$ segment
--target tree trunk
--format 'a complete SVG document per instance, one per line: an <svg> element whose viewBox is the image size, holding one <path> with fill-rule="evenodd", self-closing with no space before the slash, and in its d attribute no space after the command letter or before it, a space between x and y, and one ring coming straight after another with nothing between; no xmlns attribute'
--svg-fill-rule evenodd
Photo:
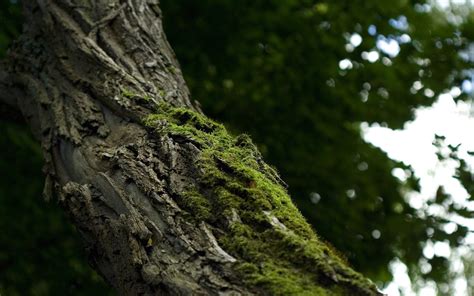
<svg viewBox="0 0 474 296"><path fill-rule="evenodd" d="M317 237L290 200L283 183L274 170L263 162L261 156L247 136L231 137L223 127L202 115L198 103L191 100L179 66L163 32L158 0L38 0L24 2L24 32L11 49L8 57L0 69L0 101L8 114L22 114L42 146L44 152L46 181L45 198L56 196L82 235L92 264L121 295L250 295L254 294L289 295L379 295L374 285L353 270Z"/></svg>

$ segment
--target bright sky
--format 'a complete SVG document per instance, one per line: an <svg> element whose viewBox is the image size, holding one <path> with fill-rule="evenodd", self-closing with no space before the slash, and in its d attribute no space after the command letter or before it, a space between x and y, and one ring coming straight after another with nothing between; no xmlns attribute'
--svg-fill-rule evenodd
<svg viewBox="0 0 474 296"><path fill-rule="evenodd" d="M462 144L460 150L462 154L467 155L467 151L474 151L474 137L471 133L474 129L474 119L472 115L473 107L471 103L461 102L455 103L452 97L460 94L459 88L455 88L450 92L439 96L436 103L431 108L421 108L417 110L415 120L406 124L403 130L393 130L375 125L362 124L365 140L371 143L387 152L390 158L401 161L412 166L415 172L416 176L420 178L421 193L410 195L410 204L417 209L427 209L426 201L434 196L438 186L443 185L457 203L465 205L474 210L474 204L466 202L468 195L458 181L452 177L456 163L441 164L435 154L436 150L432 144L436 134L446 136L446 144ZM404 295L416 295L410 288L410 280L406 272L406 266L400 262L396 261L391 264L391 268L394 275L394 280L384 292L391 296ZM434 244L429 244L424 250L424 255L429 258L435 254L439 256L450 257L451 251L447 243L439 242ZM467 296L466 283L462 278L455 281L456 295ZM436 288L429 283L419 294L425 296L436 295ZM472 251L474 244L474 235L470 235L466 240L467 244L466 248L460 250L461 253ZM457 222L467 225L474 230L474 221L460 221L452 218ZM404 176L395 170L394 175L403 179ZM428 210L437 214L436 208ZM456 227L454 222L451 227ZM458 262L453 262L455 266Z"/></svg>
<svg viewBox="0 0 474 296"><path fill-rule="evenodd" d="M412 166L416 174L420 178L422 189L420 201L426 201L425 197L434 196L438 186L442 184L453 197L454 201L466 204L467 194L458 181L452 177L456 163L440 163L436 156L436 148L432 145L435 135L441 135L446 137L446 144L456 145L461 144L460 153L463 157L467 157L467 151L474 151L474 137L472 133L474 129L474 119L471 115L471 103L461 102L455 103L452 94L446 93L439 96L435 104L429 108L421 108L416 111L416 119L406 124L403 130L393 130L375 125L370 127L366 124L362 124L365 140L371 143L387 152L390 158L401 161ZM417 200L410 203L416 208L421 208L422 204ZM404 175L394 171L395 176L403 179ZM461 91L456 88L450 92L458 95Z"/></svg>
<svg viewBox="0 0 474 296"><path fill-rule="evenodd" d="M446 144L456 145L460 144L460 156L466 159L474 169L474 157L469 160L467 151L474 151L474 103L468 102L461 102L455 103L454 99L463 92L474 94L474 84L470 81L464 81L462 87L454 87L449 91L435 98L436 103L428 108L421 108L417 110L415 120L406 124L402 130L393 130L376 125L369 126L366 122L361 125L365 140L387 152L389 157L412 166L416 175L420 180L421 192L411 194L407 197L411 206L416 209L427 211L430 215L439 215L450 219L455 222L446 225L445 231L452 232L456 230L456 223L463 224L474 230L474 221L463 220L458 217L447 217L440 207L428 207L426 201L434 197L437 189L441 184L452 197L455 203L465 206L474 211L474 202L467 202L468 194L457 180L453 176L457 163L453 161L440 163L436 155L436 148L432 145L435 135L444 136ZM376 26L370 26L368 30L369 34L377 38L376 48L368 52L363 52L361 57L371 63L380 62L388 66L392 63L388 57L381 58L381 52L390 57L396 57L400 51L400 44L411 42L409 34L403 34L395 39L378 35ZM435 255L450 258L452 271L462 272L463 266L459 257L464 254L474 252L474 235L470 234L466 239L466 245L454 252L446 242L429 242L423 251L425 258L431 258ZM383 292L391 296L408 296L417 295L412 289L406 266L401 261L393 261L390 266L395 279ZM363 42L361 35L354 33L347 38L346 51L351 52ZM460 296L467 296L467 283L463 278L459 278L454 281L455 295ZM418 294L425 296L435 296L437 292L434 283L427 282ZM403 32L408 26L407 19L402 16L397 19L391 19L389 23ZM426 88L419 82L415 82L412 87L412 91L422 91L427 97L433 97L435 92ZM344 59L339 62L339 68L343 71L349 71L354 67L351 59ZM435 0L438 6L447 10L450 4L450 0ZM402 169L393 171L393 175L401 179L407 178ZM454 4L474 3L474 0L451 0ZM448 18L456 22L460 16L450 14ZM431 266L427 263L421 265L422 269L430 270Z"/></svg>

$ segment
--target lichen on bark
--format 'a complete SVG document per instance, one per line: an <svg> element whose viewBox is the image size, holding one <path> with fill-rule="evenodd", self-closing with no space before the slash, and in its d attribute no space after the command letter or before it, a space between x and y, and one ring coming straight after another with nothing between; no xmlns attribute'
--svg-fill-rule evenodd
<svg viewBox="0 0 474 296"><path fill-rule="evenodd" d="M195 145L200 151L196 165L199 171L199 177L194 184L182 192L177 201L180 206L189 213L189 217L199 223L204 222L211 226L220 246L235 259L234 268L242 277L247 285L267 294L280 295L377 295L377 290L375 285L353 270L329 247L319 238L294 205L276 171L264 162L260 153L247 135L233 137L223 126L192 110L163 103L158 106L156 113L144 118L144 124L155 131L160 136L167 136L177 140L189 142Z"/></svg>

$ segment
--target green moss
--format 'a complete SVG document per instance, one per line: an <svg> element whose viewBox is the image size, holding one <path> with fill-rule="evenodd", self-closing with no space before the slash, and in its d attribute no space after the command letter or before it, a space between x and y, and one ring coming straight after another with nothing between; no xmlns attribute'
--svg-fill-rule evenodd
<svg viewBox="0 0 474 296"><path fill-rule="evenodd" d="M197 220L206 220L210 219L212 214L210 210L211 210L211 206L208 199L207 199L197 191L188 191L183 193L184 198L181 204L187 209L193 209L192 213Z"/></svg>
<svg viewBox="0 0 474 296"><path fill-rule="evenodd" d="M135 93L127 89L123 88L121 88L121 95L126 98L131 99L135 97L136 95Z"/></svg>
<svg viewBox="0 0 474 296"><path fill-rule="evenodd" d="M275 170L263 162L262 157L248 136L244 135L236 137L231 136L224 127L200 114L184 108L176 108L162 103L157 113L149 116L144 121L145 125L155 128L160 135L185 138L200 148L201 152L197 165L203 173L196 187L182 193L180 205L196 219L226 230L217 239L225 251L239 259L234 266L248 285L266 294L279 295L376 295L375 285L348 267L344 260L338 257L333 250L320 240L292 202Z"/></svg>
<svg viewBox="0 0 474 296"><path fill-rule="evenodd" d="M166 93L162 90L159 90L158 95L160 98L165 98Z"/></svg>
<svg viewBox="0 0 474 296"><path fill-rule="evenodd" d="M125 88L121 88L121 96L128 99L134 99L148 101L152 98L148 95L140 95L130 90Z"/></svg>

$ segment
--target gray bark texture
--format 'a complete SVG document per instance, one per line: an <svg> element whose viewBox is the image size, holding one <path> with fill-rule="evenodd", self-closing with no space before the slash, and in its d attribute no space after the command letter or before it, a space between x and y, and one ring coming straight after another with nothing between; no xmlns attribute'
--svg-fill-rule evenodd
<svg viewBox="0 0 474 296"><path fill-rule="evenodd" d="M290 201L276 204L274 196L260 206L244 207L253 195L268 192L286 192L277 174L263 163L257 150L250 155L257 181L247 176L241 188L232 190L232 182L204 182L205 167L199 165L205 150L222 174L222 180L234 180L237 170L216 152L185 131L159 128L180 114L199 122L202 115L197 102L192 101L177 61L163 31L158 0L29 0L24 2L24 28L22 36L13 45L6 60L0 63L0 100L2 108L10 114L19 113L31 127L44 152L46 184L44 191L45 199L57 198L81 234L93 266L121 295L289 295L379 295L374 285L352 270L317 239ZM232 192L232 197L241 202L236 206L219 210L214 201L210 202L204 216L193 209L203 204L186 202L191 187L201 198L213 200L218 185L221 191ZM226 235L240 223L253 232L248 237L256 236L257 246L251 246L246 235L241 245L236 245L237 236ZM269 259L273 254L257 253L260 244L274 247L275 262ZM293 222L281 215L287 209L299 222ZM175 110L173 116L160 114L160 110ZM280 252L280 241L290 242ZM145 123L152 113L158 118ZM276 189L265 189L266 184L272 184ZM250 217L253 211L259 219Z"/></svg>

